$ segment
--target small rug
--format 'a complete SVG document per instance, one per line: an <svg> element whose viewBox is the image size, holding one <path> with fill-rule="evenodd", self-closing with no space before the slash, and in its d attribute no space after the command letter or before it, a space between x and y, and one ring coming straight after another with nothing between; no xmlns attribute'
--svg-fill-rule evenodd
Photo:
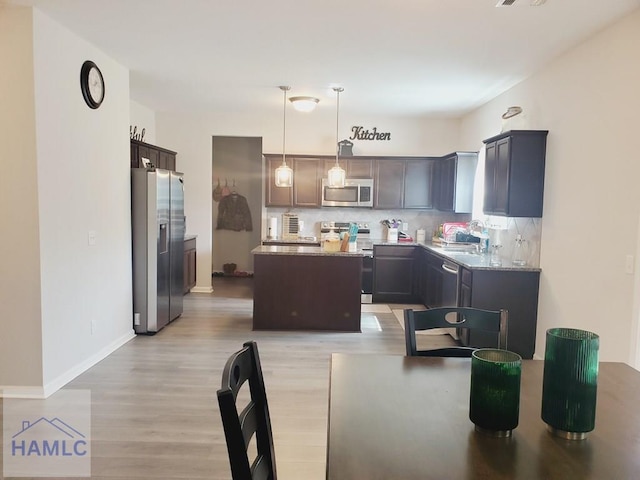
<svg viewBox="0 0 640 480"><path fill-rule="evenodd" d="M434 329L416 332L417 335L442 335L451 334L455 335L455 328L437 328L439 329ZM403 309L393 309L392 312L401 326L404 331L404 313ZM417 308L412 308L415 310L425 310L425 307L419 307Z"/></svg>

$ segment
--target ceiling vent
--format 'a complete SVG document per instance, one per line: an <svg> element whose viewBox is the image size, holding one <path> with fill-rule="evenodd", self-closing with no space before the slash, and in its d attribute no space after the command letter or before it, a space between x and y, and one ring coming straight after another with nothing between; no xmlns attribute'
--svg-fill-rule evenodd
<svg viewBox="0 0 640 480"><path fill-rule="evenodd" d="M496 3L496 7L500 7L509 6L513 5L516 1L517 0L499 0L497 4Z"/></svg>

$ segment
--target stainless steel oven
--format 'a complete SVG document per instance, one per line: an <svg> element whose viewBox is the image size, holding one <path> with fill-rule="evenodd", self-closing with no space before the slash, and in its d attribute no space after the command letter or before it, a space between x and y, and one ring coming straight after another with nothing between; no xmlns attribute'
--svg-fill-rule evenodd
<svg viewBox="0 0 640 480"><path fill-rule="evenodd" d="M373 277L373 248L370 236L370 227L368 223L355 221L355 222L326 221L320 223L320 236L322 243L329 232L341 233L349 231L350 226L353 222L358 225L357 242L357 249L363 253L363 261L361 283L361 303L372 303Z"/></svg>
<svg viewBox="0 0 640 480"><path fill-rule="evenodd" d="M322 181L322 206L339 207L373 207L373 179L346 179L344 187L340 188L329 187L328 179L324 178Z"/></svg>

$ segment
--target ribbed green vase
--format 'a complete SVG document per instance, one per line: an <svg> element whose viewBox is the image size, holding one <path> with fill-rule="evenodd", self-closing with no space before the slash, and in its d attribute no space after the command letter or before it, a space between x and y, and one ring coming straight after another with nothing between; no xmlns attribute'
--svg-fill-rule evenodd
<svg viewBox="0 0 640 480"><path fill-rule="evenodd" d="M599 335L579 329L563 328L547 329L543 381L542 406L541 417L553 433L568 439L583 439L595 426L598 368Z"/></svg>
<svg viewBox="0 0 640 480"><path fill-rule="evenodd" d="M511 436L511 431L517 427L519 419L520 384L521 376L521 357L516 353L504 350L492 349L479 349L472 354L469 419L476 425L476 430L499 436Z"/></svg>

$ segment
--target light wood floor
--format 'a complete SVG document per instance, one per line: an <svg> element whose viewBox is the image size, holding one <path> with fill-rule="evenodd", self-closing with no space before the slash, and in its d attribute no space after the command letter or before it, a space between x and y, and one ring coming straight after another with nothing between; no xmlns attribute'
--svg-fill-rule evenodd
<svg viewBox="0 0 640 480"><path fill-rule="evenodd" d="M90 389L92 396L92 479L210 479L230 479L228 460L215 392L219 388L222 368L228 356L249 340L257 340L264 373L273 427L279 480L322 480L325 476L329 370L331 352L404 354L404 332L390 309L376 305L373 309L381 312L363 313L363 333L273 332L254 332L251 328L252 303L251 278L214 278L214 294L188 294L185 298L183 315L156 335L137 337L67 385L64 389ZM435 346L452 343L449 336L433 336L426 339Z"/></svg>

